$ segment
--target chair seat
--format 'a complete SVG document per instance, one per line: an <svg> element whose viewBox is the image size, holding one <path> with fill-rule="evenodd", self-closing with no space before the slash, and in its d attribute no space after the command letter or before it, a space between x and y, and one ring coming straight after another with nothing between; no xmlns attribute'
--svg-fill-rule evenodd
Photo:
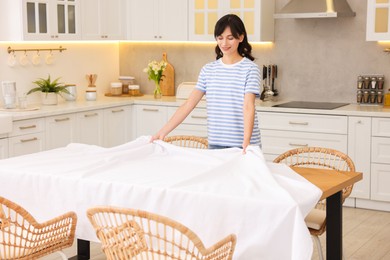
<svg viewBox="0 0 390 260"><path fill-rule="evenodd" d="M314 208L314 209L309 212L305 219L306 224L309 228L317 230L320 230L325 221L326 217L326 211L324 210Z"/></svg>

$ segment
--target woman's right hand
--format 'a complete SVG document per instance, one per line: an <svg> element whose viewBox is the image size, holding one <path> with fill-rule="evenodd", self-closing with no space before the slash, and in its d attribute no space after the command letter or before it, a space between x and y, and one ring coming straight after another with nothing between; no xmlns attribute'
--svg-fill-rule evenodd
<svg viewBox="0 0 390 260"><path fill-rule="evenodd" d="M155 133L157 134L151 136L150 143L151 143L156 140L164 140L165 136L165 135L160 133L159 131L158 133Z"/></svg>

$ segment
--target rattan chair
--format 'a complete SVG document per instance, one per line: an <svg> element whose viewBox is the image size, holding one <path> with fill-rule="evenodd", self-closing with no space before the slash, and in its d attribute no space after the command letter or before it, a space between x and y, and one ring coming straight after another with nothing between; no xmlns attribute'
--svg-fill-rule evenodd
<svg viewBox="0 0 390 260"><path fill-rule="evenodd" d="M0 259L4 260L9 259L36 259L56 252L60 254L63 259L68 259L61 250L73 246L77 217L74 212L69 212L43 223L38 223L24 208L5 198L0 197Z"/></svg>
<svg viewBox="0 0 390 260"><path fill-rule="evenodd" d="M316 147L304 147L290 150L278 156L274 161L276 163L284 163L290 166L301 167L332 169L340 171L355 171L355 167L353 162L349 156L339 151L332 149ZM313 237L317 247L320 260L323 259L322 249L319 237L321 235L326 231L326 200L324 200L319 202L313 210L309 213L305 219L306 225L308 226L310 233ZM353 185L351 185L342 190L342 203L344 203L345 199L351 194Z"/></svg>
<svg viewBox="0 0 390 260"><path fill-rule="evenodd" d="M122 260L131 259L161 259L180 260L184 259L199 260L227 260L232 258L236 243L236 237L233 233L211 247L206 249L197 235L185 226L167 217L140 210L110 207L94 207L87 210L87 215L95 230L98 238L102 243L102 249L108 260L118 259Z"/></svg>
<svg viewBox="0 0 390 260"><path fill-rule="evenodd" d="M195 148L202 149L208 149L208 143L207 139L201 137L193 136L178 135L176 136L172 136L166 137L165 136L164 141L171 144L183 147Z"/></svg>

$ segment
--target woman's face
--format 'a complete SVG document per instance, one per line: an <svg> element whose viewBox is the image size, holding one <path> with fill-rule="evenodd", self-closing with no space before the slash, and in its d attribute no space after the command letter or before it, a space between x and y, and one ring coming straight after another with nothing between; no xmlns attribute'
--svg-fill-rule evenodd
<svg viewBox="0 0 390 260"><path fill-rule="evenodd" d="M233 37L230 27L226 27L226 28L222 34L216 37L217 43L224 56L226 55L230 55L238 53L237 51L238 49L239 43L243 41L244 36L242 35L237 39Z"/></svg>

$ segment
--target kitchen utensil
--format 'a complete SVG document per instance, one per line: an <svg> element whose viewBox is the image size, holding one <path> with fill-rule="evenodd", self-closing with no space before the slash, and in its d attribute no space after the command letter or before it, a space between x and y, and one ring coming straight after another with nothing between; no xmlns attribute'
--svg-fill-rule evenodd
<svg viewBox="0 0 390 260"><path fill-rule="evenodd" d="M363 91L362 90L358 90L357 93L357 103L362 103L363 97Z"/></svg>
<svg viewBox="0 0 390 260"><path fill-rule="evenodd" d="M97 99L97 95L96 91L86 91L85 95L85 99L88 101L95 101Z"/></svg>
<svg viewBox="0 0 390 260"><path fill-rule="evenodd" d="M29 61L27 54L27 52L23 52L25 53L21 55L19 59L19 63L23 66L24 66L28 65Z"/></svg>
<svg viewBox="0 0 390 260"><path fill-rule="evenodd" d="M9 53L9 54L7 62L8 66L13 67L16 65L16 57L14 52L13 52Z"/></svg>
<svg viewBox="0 0 390 260"><path fill-rule="evenodd" d="M167 56L166 52L163 52L162 57L162 58L167 64L165 69L162 75L163 75L160 82L160 86L162 93L163 96L174 96L175 94L174 72L174 70L173 66L169 63L168 64Z"/></svg>
<svg viewBox="0 0 390 260"><path fill-rule="evenodd" d="M50 51L45 58L45 63L48 65L52 64L54 62L54 58L52 52L52 51Z"/></svg>
<svg viewBox="0 0 390 260"><path fill-rule="evenodd" d="M39 65L41 61L41 58L38 50L37 52L32 58L32 64L35 65Z"/></svg>
<svg viewBox="0 0 390 260"><path fill-rule="evenodd" d="M376 91L370 91L369 99L370 103L375 103L376 101Z"/></svg>
<svg viewBox="0 0 390 260"><path fill-rule="evenodd" d="M111 82L111 86L110 91L111 95L116 96L120 96L122 93L122 83L120 82Z"/></svg>
<svg viewBox="0 0 390 260"><path fill-rule="evenodd" d="M263 66L262 73L262 81L263 79L262 85L263 89L261 94L260 95L260 100L264 100L265 96L266 86L267 72L267 68L264 64Z"/></svg>
<svg viewBox="0 0 390 260"><path fill-rule="evenodd" d="M2 81L2 91L4 104L4 108L8 109L15 108L16 108L16 82L10 81Z"/></svg>
<svg viewBox="0 0 390 260"><path fill-rule="evenodd" d="M86 78L88 82L88 86L91 87L95 87L95 85L97 78L97 74L88 74L87 73Z"/></svg>
<svg viewBox="0 0 390 260"><path fill-rule="evenodd" d="M129 94L129 85L133 85L134 84L134 80L135 78L131 76L120 76L119 79L122 83L122 94Z"/></svg>
<svg viewBox="0 0 390 260"><path fill-rule="evenodd" d="M378 104L382 104L383 100L383 91L377 91L377 102Z"/></svg>
<svg viewBox="0 0 390 260"><path fill-rule="evenodd" d="M272 65L272 87L273 95L276 96L278 95L278 92L276 88L275 87L275 80L277 77L277 72L278 68L277 65Z"/></svg>

